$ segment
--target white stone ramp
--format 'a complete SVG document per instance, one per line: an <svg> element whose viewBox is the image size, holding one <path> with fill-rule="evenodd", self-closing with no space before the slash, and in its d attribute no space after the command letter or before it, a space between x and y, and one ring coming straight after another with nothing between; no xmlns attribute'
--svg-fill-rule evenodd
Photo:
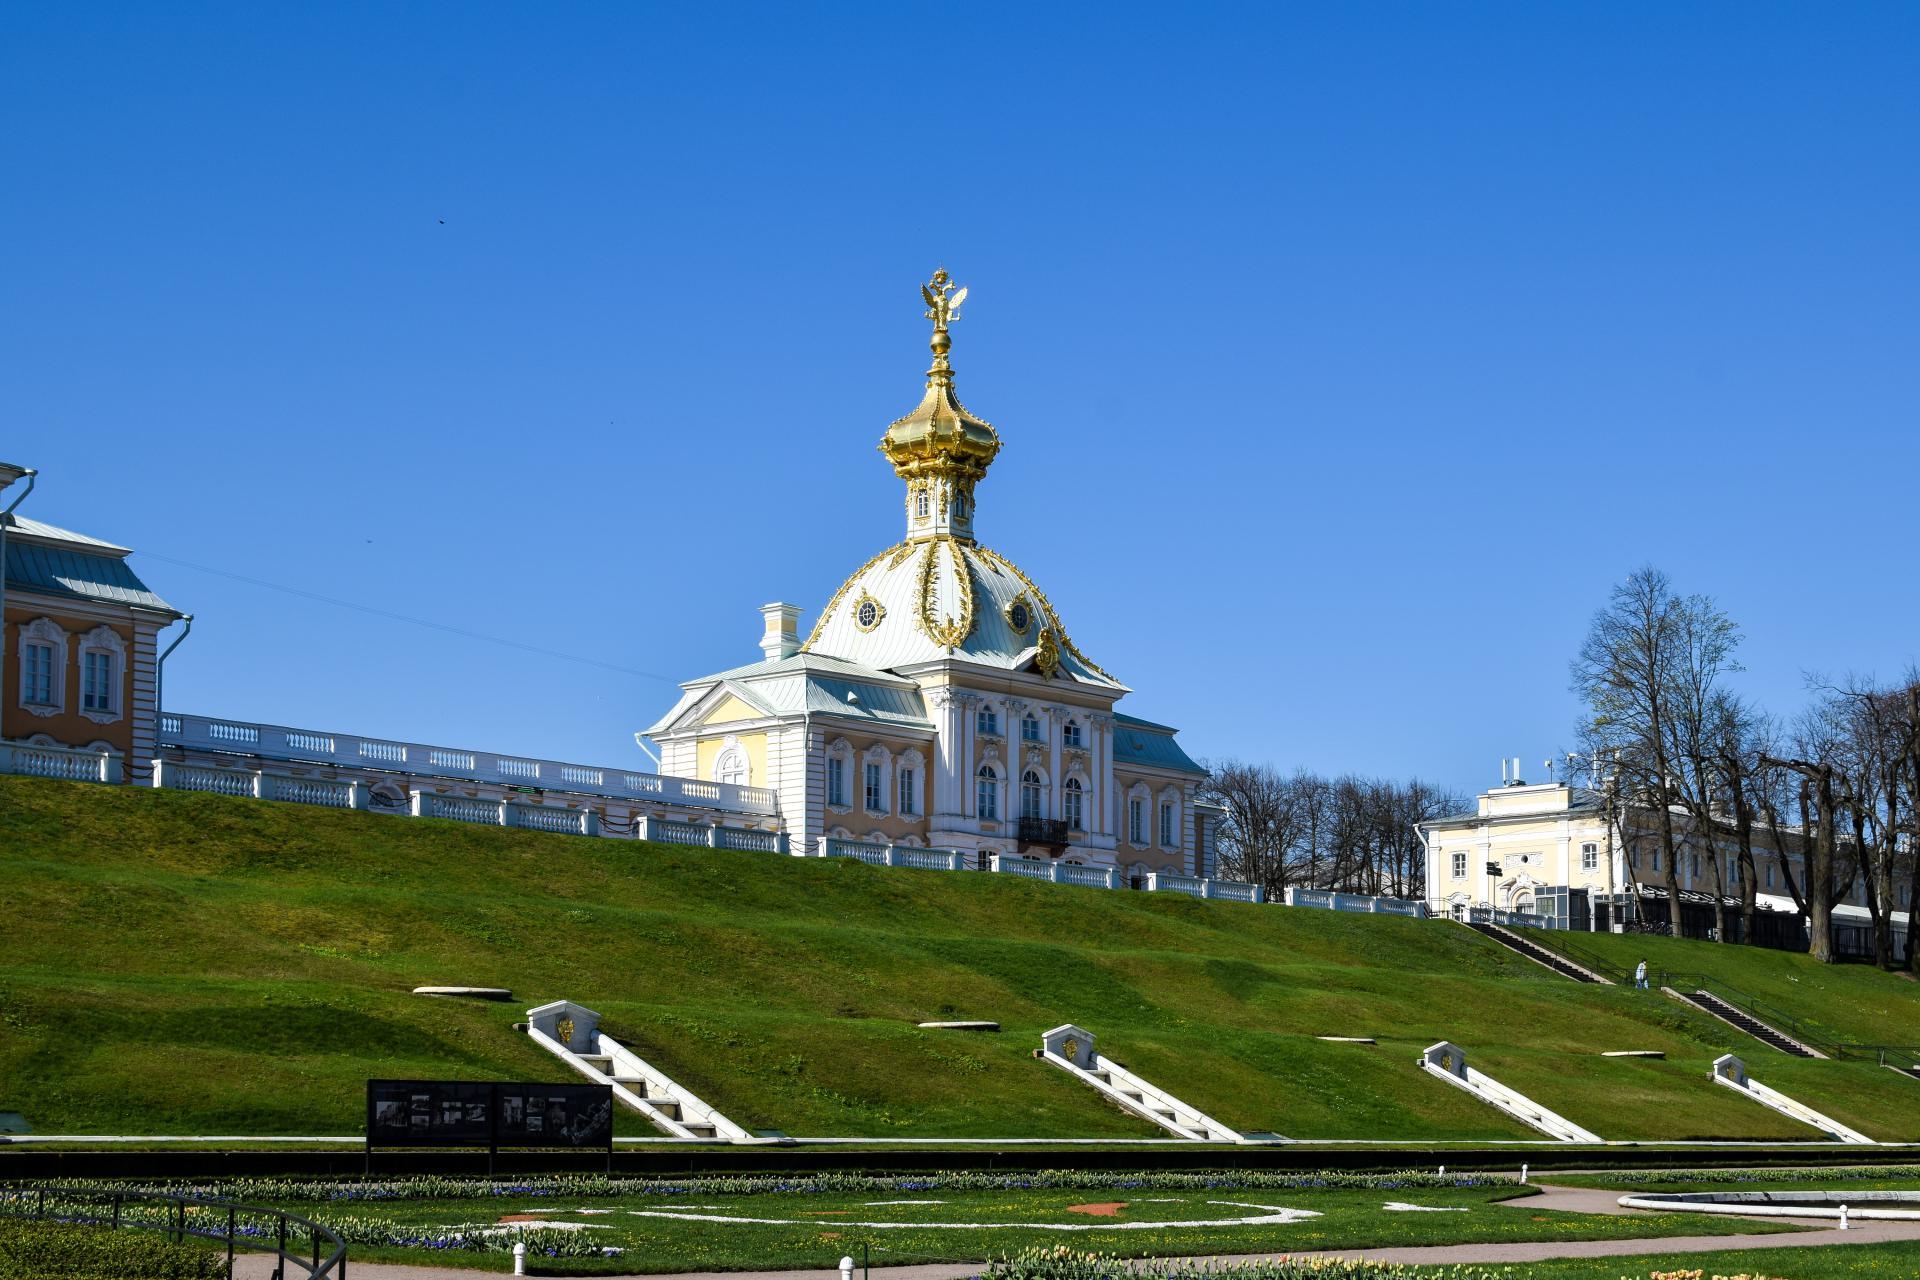
<svg viewBox="0 0 1920 1280"><path fill-rule="evenodd" d="M1439 1042L1425 1050L1419 1060L1420 1067L1427 1072L1467 1092L1526 1125L1559 1141L1571 1143L1603 1143L1603 1139L1470 1066L1465 1051L1450 1042Z"/></svg>
<svg viewBox="0 0 1920 1280"><path fill-rule="evenodd" d="M1068 1023L1044 1032L1041 1056L1054 1066L1078 1078L1124 1110L1142 1118L1185 1140L1242 1143L1248 1138L1152 1084L1095 1050L1095 1037L1084 1029Z"/></svg>
<svg viewBox="0 0 1920 1280"><path fill-rule="evenodd" d="M763 1142L599 1029L599 1013L570 1001L560 1000L528 1010L528 1034L533 1041L597 1083L611 1084L614 1099L644 1116L668 1136L696 1140L738 1142Z"/></svg>
<svg viewBox="0 0 1920 1280"><path fill-rule="evenodd" d="M1836 1141L1849 1144L1879 1145L1876 1141L1750 1077L1742 1060L1735 1055L1727 1054L1715 1060L1712 1070L1712 1077L1715 1083L1732 1089L1781 1114L1820 1130Z"/></svg>

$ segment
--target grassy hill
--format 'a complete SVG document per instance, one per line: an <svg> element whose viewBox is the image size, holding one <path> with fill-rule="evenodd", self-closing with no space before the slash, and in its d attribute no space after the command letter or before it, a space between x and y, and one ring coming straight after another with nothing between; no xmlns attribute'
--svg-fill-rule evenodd
<svg viewBox="0 0 1920 1280"><path fill-rule="evenodd" d="M1007 877L878 869L860 864L594 840L181 793L109 788L0 777L0 1109L21 1111L39 1132L355 1134L366 1076L565 1079L558 1064L509 1028L530 1005L565 996L603 1011L608 1028L745 1125L807 1136L1154 1136L1030 1054L1043 1028L1069 1020L1094 1030L1104 1051L1234 1126L1303 1138L1504 1139L1528 1132L1415 1069L1417 1050L1443 1037L1468 1047L1477 1064L1608 1138L1805 1138L1812 1133L1707 1083L1708 1063L1740 1038L1719 1023L1654 996L1571 984L1456 925L1047 885ZM1756 1074L1878 1137L1920 1138L1920 1084L1869 1064L1796 1062L1749 1052ZM515 1004L487 1005L412 997L422 983L511 986ZM917 1020L996 1018L999 1036L919 1031ZM1602 1059L1606 1049L1664 1049L1666 1061ZM1377 1035L1378 1047L1327 1044L1316 1035ZM1901 1001L1920 987L1861 971Z"/></svg>

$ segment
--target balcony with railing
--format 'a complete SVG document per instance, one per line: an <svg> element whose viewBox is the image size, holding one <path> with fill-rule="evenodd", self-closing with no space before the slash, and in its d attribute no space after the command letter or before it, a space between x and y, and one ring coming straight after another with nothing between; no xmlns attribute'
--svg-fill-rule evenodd
<svg viewBox="0 0 1920 1280"><path fill-rule="evenodd" d="M1036 845L1062 849L1071 845L1071 831L1066 820L1049 819L1033 816L1023 816L1018 820L1017 833L1019 842L1024 845Z"/></svg>

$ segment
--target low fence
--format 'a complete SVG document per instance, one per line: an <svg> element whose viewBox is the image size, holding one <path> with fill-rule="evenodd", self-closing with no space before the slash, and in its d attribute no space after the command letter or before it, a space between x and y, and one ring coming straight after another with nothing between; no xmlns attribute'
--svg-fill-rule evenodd
<svg viewBox="0 0 1920 1280"><path fill-rule="evenodd" d="M399 775L427 783L461 780L502 787L526 787L767 817L778 815L778 795L771 789L638 772L608 767L323 731L167 712L159 717L158 745L163 750L310 764Z"/></svg>
<svg viewBox="0 0 1920 1280"><path fill-rule="evenodd" d="M1258 903L1265 901L1263 890L1258 885L1154 871L1137 880L1118 868L1087 865L1054 859L1040 859L994 854L984 856L957 849L937 849L827 836L819 838L811 856L852 858L872 865L950 871L978 870L1054 883L1115 890L1133 887L1152 892L1177 892L1200 898Z"/></svg>
<svg viewBox="0 0 1920 1280"><path fill-rule="evenodd" d="M191 1237L226 1245L228 1275L232 1274L236 1251L263 1251L277 1256L274 1277L304 1276L308 1280L347 1280L347 1246L337 1233L321 1223L278 1209L186 1194L130 1191L94 1192L54 1188L0 1188L0 1216L123 1229L157 1231L180 1243Z"/></svg>
<svg viewBox="0 0 1920 1280"><path fill-rule="evenodd" d="M13 742L0 742L0 773L64 780L118 784L123 775L122 756L110 751L96 751L58 746L44 746Z"/></svg>
<svg viewBox="0 0 1920 1280"><path fill-rule="evenodd" d="M1286 906L1375 914L1386 914L1416 918L1427 918L1431 915L1429 905L1423 900L1364 895L1333 891L1289 887L1283 893Z"/></svg>

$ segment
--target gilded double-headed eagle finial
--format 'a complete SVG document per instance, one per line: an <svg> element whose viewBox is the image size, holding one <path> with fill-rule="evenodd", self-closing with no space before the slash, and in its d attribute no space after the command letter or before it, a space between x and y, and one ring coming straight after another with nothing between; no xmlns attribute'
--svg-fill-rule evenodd
<svg viewBox="0 0 1920 1280"><path fill-rule="evenodd" d="M967 287L956 287L944 267L936 270L929 282L921 286L921 292L928 308L924 315L935 323L932 348L937 355L944 355L950 344L947 331L950 324L958 318L958 313L968 294Z"/></svg>

